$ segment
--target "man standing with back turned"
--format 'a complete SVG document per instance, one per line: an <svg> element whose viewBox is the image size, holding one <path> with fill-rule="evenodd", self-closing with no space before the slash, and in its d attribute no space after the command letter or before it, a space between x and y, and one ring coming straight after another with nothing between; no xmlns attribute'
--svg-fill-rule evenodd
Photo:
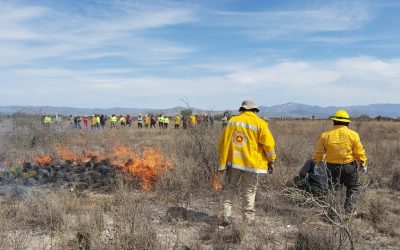
<svg viewBox="0 0 400 250"><path fill-rule="evenodd" d="M359 137L358 133L348 128L350 122L350 118L348 114L345 110L338 110L332 118L334 127L320 135L313 157L315 162L319 164L324 160L327 164L328 181L331 187L337 192L343 184L346 188L345 212L349 214L353 213L355 208L355 203L357 202L360 189L360 185L358 179L358 168L364 175L367 171L367 160L365 151ZM358 161L359 167L357 167L357 161Z"/></svg>
<svg viewBox="0 0 400 250"><path fill-rule="evenodd" d="M230 119L221 136L219 143L219 164L218 173L222 174L226 172L223 190L224 194L224 226L229 225L232 221L231 215L232 213L232 202L234 193L238 191L238 185L241 178L242 194L242 200L243 220L249 225L254 225L255 209L255 199L257 187L258 174L272 173L274 169L274 163L276 156L274 147L275 145L274 139L268 127L268 123L256 115L259 110L256 104L250 100L244 100L239 110L241 113L235 116Z"/></svg>

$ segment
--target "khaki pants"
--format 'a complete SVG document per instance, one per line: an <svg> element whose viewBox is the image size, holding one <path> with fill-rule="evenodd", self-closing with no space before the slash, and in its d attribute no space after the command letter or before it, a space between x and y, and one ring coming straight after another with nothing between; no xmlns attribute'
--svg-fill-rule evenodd
<svg viewBox="0 0 400 250"><path fill-rule="evenodd" d="M240 178L242 178L241 182L242 192L242 205L243 219L249 222L254 220L255 212L255 199L257 187L258 174L232 168L228 168L224 183L224 193L223 197L224 201L224 219L229 219L232 214L232 201L234 196L238 191L238 189Z"/></svg>

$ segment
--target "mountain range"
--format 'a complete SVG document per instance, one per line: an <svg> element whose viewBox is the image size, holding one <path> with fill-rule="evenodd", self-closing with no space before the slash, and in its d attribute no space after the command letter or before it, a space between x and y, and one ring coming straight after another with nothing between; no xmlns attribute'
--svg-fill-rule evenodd
<svg viewBox="0 0 400 250"><path fill-rule="evenodd" d="M333 106L325 107L290 102L285 104L270 106L260 106L260 115L270 117L286 117L290 118L301 117L305 117L326 118L332 115L337 109L346 109L352 117L357 116L366 115L371 117L381 116L395 118L400 118L400 104L375 104L354 106L338 107ZM129 114L133 115L153 113L154 114L161 114L173 115L187 108L185 107L177 107L161 109L135 108L121 108L117 107L104 109L105 108L93 108L95 109L85 108L59 107L45 106L0 106L0 114L9 115L19 112L31 114L42 114L46 113L50 114L73 115L107 114ZM210 111L194 108L191 109L196 113L201 113L208 112ZM212 113L217 114L225 111L212 111ZM232 110L233 114L237 112L237 110Z"/></svg>

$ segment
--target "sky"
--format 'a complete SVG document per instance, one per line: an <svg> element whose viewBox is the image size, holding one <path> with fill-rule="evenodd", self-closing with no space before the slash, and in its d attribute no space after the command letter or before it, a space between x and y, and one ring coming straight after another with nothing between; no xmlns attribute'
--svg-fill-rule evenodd
<svg viewBox="0 0 400 250"><path fill-rule="evenodd" d="M292 102L324 106L342 106L378 103L400 103L400 0L351 0L347 1L287 0L240 0L178 0L174 1L152 0L0 0L0 106L14 105L27 106L61 106L95 108L121 107L140 108L167 108L186 105L211 110L233 109L239 107L243 99L253 99L258 105L268 106Z"/></svg>

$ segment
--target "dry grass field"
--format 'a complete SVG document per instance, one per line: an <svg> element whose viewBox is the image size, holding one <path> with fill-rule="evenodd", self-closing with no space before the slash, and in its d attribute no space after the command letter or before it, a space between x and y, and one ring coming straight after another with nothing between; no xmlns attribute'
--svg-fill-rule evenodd
<svg viewBox="0 0 400 250"><path fill-rule="evenodd" d="M240 223L239 199L236 203L235 213L237 220L234 226L225 228L218 225L222 212L221 194L213 188L211 177L217 166L217 142L222 129L220 123L216 122L213 127L198 126L187 130L136 129L114 129L79 131L73 130L67 122L43 129L37 117L22 115L0 120L0 156L2 168L11 169L17 178L15 183L0 185L0 249L349 249L350 244L344 229L348 229L356 249L399 249L400 239L400 122L380 121L356 121L351 124L352 128L359 132L369 159L369 173L360 178L364 188L357 208L358 214L341 225L333 225L319 216L321 208L310 203L303 197L288 194L289 183L312 153L319 134L331 126L331 121L283 121L273 120L269 122L276 141L278 158L276 170L272 175L266 175L261 178L256 200L256 225L251 228ZM20 169L24 162L31 162L49 155L52 165L73 164L85 161L85 156L98 161L105 160L120 167L113 190L81 189L71 184L67 186L38 185L28 186L19 184L29 173L22 173Z"/></svg>

